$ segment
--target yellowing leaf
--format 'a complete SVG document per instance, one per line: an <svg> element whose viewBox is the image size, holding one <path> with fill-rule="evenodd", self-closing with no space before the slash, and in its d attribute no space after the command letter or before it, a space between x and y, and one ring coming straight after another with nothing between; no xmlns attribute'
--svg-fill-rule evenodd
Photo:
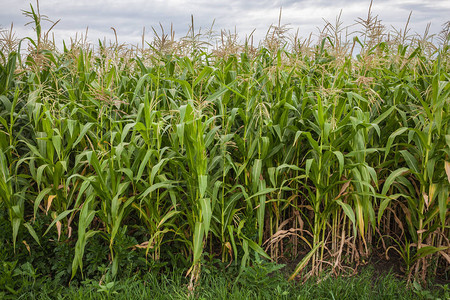
<svg viewBox="0 0 450 300"><path fill-rule="evenodd" d="M433 201L435 197L435 194L437 186L436 184L430 184L429 191L429 204L430 206Z"/></svg>
<svg viewBox="0 0 450 300"><path fill-rule="evenodd" d="M61 232L62 225L60 221L57 221L56 224L58 236L58 241L60 240Z"/></svg>
<svg viewBox="0 0 450 300"><path fill-rule="evenodd" d="M311 258L320 247L323 243L324 242L320 242L314 246L309 253L305 255L305 256L299 263L296 267L293 274L289 277L289 280L293 280L297 275L308 263Z"/></svg>
<svg viewBox="0 0 450 300"><path fill-rule="evenodd" d="M31 249L27 242L24 240L23 239L23 243L26 247L26 248L30 255L31 257Z"/></svg>
<svg viewBox="0 0 450 300"><path fill-rule="evenodd" d="M428 210L429 204L429 199L428 195L424 192L423 191L422 196L423 196L426 207Z"/></svg>
<svg viewBox="0 0 450 300"><path fill-rule="evenodd" d="M445 162L445 169L449 183L450 183L450 162L446 161Z"/></svg>
<svg viewBox="0 0 450 300"><path fill-rule="evenodd" d="M56 195L49 195L47 202L46 213L47 215L48 213L48 212L51 206L52 202L54 199L55 197L56 199Z"/></svg>

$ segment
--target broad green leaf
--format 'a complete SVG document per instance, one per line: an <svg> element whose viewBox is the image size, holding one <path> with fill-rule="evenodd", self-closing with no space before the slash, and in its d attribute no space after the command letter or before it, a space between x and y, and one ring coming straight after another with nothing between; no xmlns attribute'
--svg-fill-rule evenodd
<svg viewBox="0 0 450 300"><path fill-rule="evenodd" d="M322 246L323 242L320 242L317 244L310 250L297 265L293 273L289 278L289 280L293 280L302 269L307 265L311 258L317 251L321 246Z"/></svg>
<svg viewBox="0 0 450 300"><path fill-rule="evenodd" d="M23 224L27 229L30 234L39 245L41 245L40 242L40 241L33 227L27 222Z"/></svg>
<svg viewBox="0 0 450 300"><path fill-rule="evenodd" d="M385 149L385 160L390 151L390 149L392 145L395 138L403 133L409 129L405 127L403 127L396 130L396 131L391 134L387 142Z"/></svg>
<svg viewBox="0 0 450 300"><path fill-rule="evenodd" d="M193 236L193 250L194 254L193 259L193 265L197 264L199 261L201 257L201 255L203 251L203 244L204 228L204 224L200 222L196 222L195 225Z"/></svg>
<svg viewBox="0 0 450 300"><path fill-rule="evenodd" d="M198 178L199 186L200 198L203 198L205 194L207 187L208 180L208 176L206 175L199 175Z"/></svg>
<svg viewBox="0 0 450 300"><path fill-rule="evenodd" d="M53 189L49 187L44 189L38 194L38 195L34 201L34 216L36 219L37 211L38 209L40 204L43 199L43 198Z"/></svg>
<svg viewBox="0 0 450 300"><path fill-rule="evenodd" d="M92 123L88 123L83 126L79 135L77 139L74 143L72 147L75 147L84 137L88 131L94 124Z"/></svg>
<svg viewBox="0 0 450 300"><path fill-rule="evenodd" d="M401 150L400 152L404 158L410 170L417 174L417 173L421 173L420 172L417 160L416 159L411 153L406 150Z"/></svg>
<svg viewBox="0 0 450 300"><path fill-rule="evenodd" d="M333 151L333 152L337 158L339 163L339 174L341 177L343 172L344 166L344 158L343 154L339 151Z"/></svg>
<svg viewBox="0 0 450 300"><path fill-rule="evenodd" d="M264 250L257 244L253 241L245 237L243 237L244 240L248 242L248 246L257 253L262 256L269 260L272 260L268 254L266 254Z"/></svg>
<svg viewBox="0 0 450 300"><path fill-rule="evenodd" d="M386 195L389 189L397 177L403 175L409 171L409 169L405 168L400 168L391 173L386 180L383 186L382 193L384 195Z"/></svg>
<svg viewBox="0 0 450 300"><path fill-rule="evenodd" d="M58 215L58 217L52 221L52 222L48 227L44 233L43 236L45 236L54 225L59 221L60 221L65 218L70 214L76 210L77 209L70 209L72 210L67 210Z"/></svg>
<svg viewBox="0 0 450 300"><path fill-rule="evenodd" d="M212 216L211 203L211 202L210 198L201 198L200 201L202 212L203 221L205 233L205 236L207 236L209 232L209 229Z"/></svg>
<svg viewBox="0 0 450 300"><path fill-rule="evenodd" d="M337 203L343 208L344 212L347 216L352 222L354 224L356 224L356 220L355 215L352 208L349 204L345 203L340 200L336 200L336 204Z"/></svg>

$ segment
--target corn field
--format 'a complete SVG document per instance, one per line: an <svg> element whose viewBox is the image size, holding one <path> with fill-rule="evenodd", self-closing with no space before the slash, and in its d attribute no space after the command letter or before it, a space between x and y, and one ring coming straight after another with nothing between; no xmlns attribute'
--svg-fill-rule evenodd
<svg viewBox="0 0 450 300"><path fill-rule="evenodd" d="M291 258L300 261L290 279L301 275L314 276L324 272L349 273L375 252L402 257L407 278L425 280L430 272L449 272L450 256L449 228L450 146L450 101L449 24L436 36L410 35L407 31L389 32L371 15L358 21L361 30L349 39L339 26L328 23L316 40L289 36L285 26L273 26L260 46L253 46L250 39L240 45L234 35L222 32L214 46L192 28L186 37L176 41L172 33L155 35L152 41L137 47L101 42L95 48L81 39L74 39L59 52L42 26L43 17L32 8L27 13L35 25L36 36L14 41L9 31L2 31L0 81L0 208L7 211L12 228L11 241L15 246L34 239L38 244L52 233L73 243L72 277L83 270L84 248L96 234L108 244L113 273L117 273L120 259L116 249L118 237L143 232L134 248L149 260L159 261L162 254L176 244L180 253L192 263L187 273L193 286L198 277L206 254L243 267L249 265L255 255L276 261ZM35 231L34 221L40 215L49 215L52 219L43 235Z"/></svg>

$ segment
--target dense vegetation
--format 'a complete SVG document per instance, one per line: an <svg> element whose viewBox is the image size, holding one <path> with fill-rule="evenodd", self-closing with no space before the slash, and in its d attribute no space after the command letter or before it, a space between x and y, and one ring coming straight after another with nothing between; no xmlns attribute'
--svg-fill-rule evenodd
<svg viewBox="0 0 450 300"><path fill-rule="evenodd" d="M249 42L240 46L234 36L223 33L220 44L211 48L192 27L187 37L177 41L170 35L161 34L144 48L101 43L95 48L78 39L59 52L41 27L43 17L33 9L27 13L33 20L37 35L17 42L5 31L1 42L0 93L0 209L10 225L4 227L10 238L2 241L3 246L15 249L16 254L54 255L73 278L89 277L89 270L103 269L113 276L126 267L127 259L141 262L140 268L154 269L168 263L186 265L191 290L201 273L201 266L214 259L243 269L261 259L299 262L290 279L326 273L350 273L376 250L388 256L395 255L402 259L407 280L426 281L428 275L438 275L448 281L450 257L449 243L450 123L449 23L438 38L411 36L402 31L388 35L375 17L359 21L362 31L351 40L343 38L339 23L325 27L316 44L298 38L288 39L285 26L273 26L262 46L255 48ZM60 276L53 270L49 270L48 276Z"/></svg>

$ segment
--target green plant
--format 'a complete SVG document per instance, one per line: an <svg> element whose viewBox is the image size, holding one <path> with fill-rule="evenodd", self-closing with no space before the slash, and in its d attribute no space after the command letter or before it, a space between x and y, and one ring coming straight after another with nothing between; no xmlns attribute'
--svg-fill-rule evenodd
<svg viewBox="0 0 450 300"><path fill-rule="evenodd" d="M118 43L91 45L80 39L58 50L48 37L55 23L46 31L46 17L33 5L25 12L37 34L17 44L0 38L0 210L6 221L4 242L19 266L26 263L61 282L74 284L106 273L115 281L126 274L162 273L182 265L189 276L188 291L193 295L202 277L201 270L218 261L240 271L249 286L261 280L280 296L289 289L269 275L286 258L299 262L289 277L292 282L301 275L303 280L328 274L350 274L372 254L379 236L385 251L397 251L405 262L409 278L426 283L430 270L445 269L449 262L449 217L450 156L449 99L450 87L448 43L432 44L427 37L410 37L403 32L390 32L369 12L367 19L358 19L358 30L348 38L341 38L343 29L338 18L335 24L328 23L316 42L295 38L290 42L284 25L273 26L260 46L254 48L248 40L241 46L230 36L211 44L212 35L195 34L193 23L188 36L180 40L163 33L136 49ZM256 288L237 295L252 297L259 295ZM338 297L347 293L337 288L326 296ZM58 254L65 259L52 262ZM101 290L107 293L112 287L104 286Z"/></svg>

